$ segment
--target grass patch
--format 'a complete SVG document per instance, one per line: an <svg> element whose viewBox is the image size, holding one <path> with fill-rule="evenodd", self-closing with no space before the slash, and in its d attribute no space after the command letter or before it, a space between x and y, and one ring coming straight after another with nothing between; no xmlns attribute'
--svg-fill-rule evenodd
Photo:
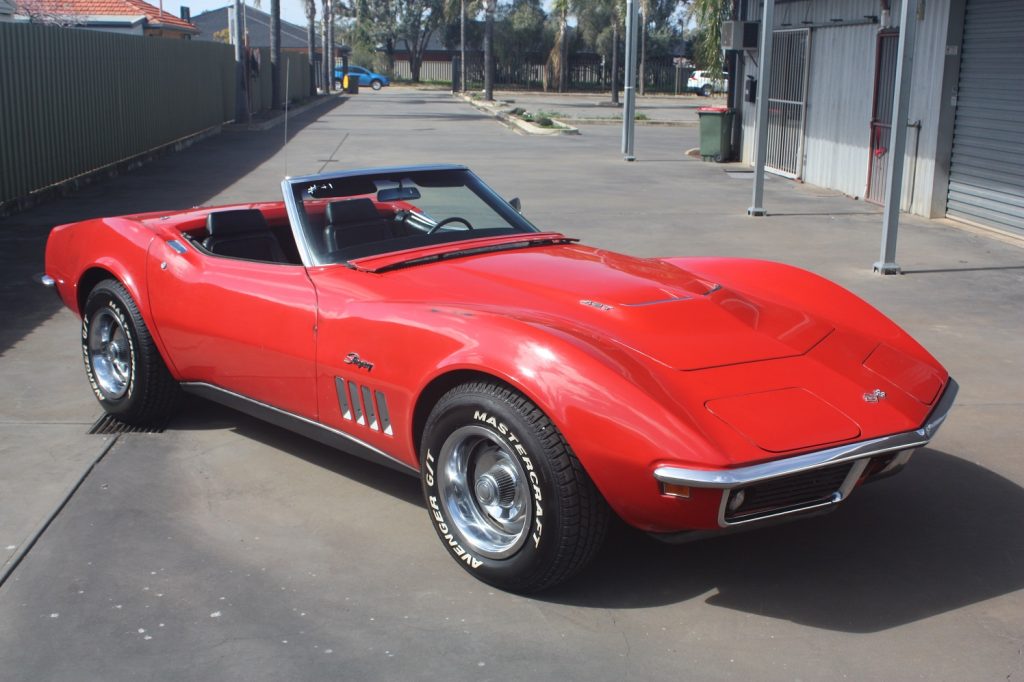
<svg viewBox="0 0 1024 682"><path fill-rule="evenodd" d="M564 116L559 112L540 110L536 112L529 112L521 107L517 107L508 112L509 114L522 120L543 128L558 128L565 127L553 120L556 117Z"/></svg>

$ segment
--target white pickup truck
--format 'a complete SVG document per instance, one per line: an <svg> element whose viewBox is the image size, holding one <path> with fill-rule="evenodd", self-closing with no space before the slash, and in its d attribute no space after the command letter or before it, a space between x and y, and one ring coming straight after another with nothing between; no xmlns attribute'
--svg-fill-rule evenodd
<svg viewBox="0 0 1024 682"><path fill-rule="evenodd" d="M714 92L726 92L726 82L724 79L729 75L723 74L723 80L713 80L707 76L708 72L702 70L698 70L693 72L687 81L687 90L698 93L703 96L709 96Z"/></svg>

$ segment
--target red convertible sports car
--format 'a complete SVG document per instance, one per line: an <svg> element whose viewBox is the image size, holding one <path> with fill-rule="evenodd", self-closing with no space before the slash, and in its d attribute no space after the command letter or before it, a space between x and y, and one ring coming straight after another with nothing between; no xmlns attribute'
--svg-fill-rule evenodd
<svg viewBox="0 0 1024 682"><path fill-rule="evenodd" d="M450 556L477 578L510 591L536 591L563 581L584 566L599 549L611 513L654 536L672 540L822 512L842 502L861 484L896 472L935 434L953 403L958 386L932 356L891 321L853 294L813 274L780 263L724 258L637 258L590 247L560 233L540 231L467 168L449 165L365 170L285 179L284 201L105 218L56 227L48 240L44 280L82 320L81 342L86 374L103 409L130 424L165 422L184 394L203 396L420 477L430 521Z"/></svg>

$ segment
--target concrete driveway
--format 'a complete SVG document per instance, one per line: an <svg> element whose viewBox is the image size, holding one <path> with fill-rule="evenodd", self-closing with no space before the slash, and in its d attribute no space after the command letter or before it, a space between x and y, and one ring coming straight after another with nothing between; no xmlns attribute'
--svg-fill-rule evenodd
<svg viewBox="0 0 1024 682"><path fill-rule="evenodd" d="M530 137L517 134L448 95L397 87L359 95L291 121L286 150L282 131L226 133L65 199L0 222L0 350L0 558L23 558L0 589L0 677L4 680L610 680L727 679L1014 680L1024 677L1024 423L1024 248L974 231L912 218L903 223L898 260L908 274L884 279L869 272L878 252L881 218L876 207L773 177L766 184L767 218L748 219L749 177L682 156L697 140L696 128L638 128L636 163L621 162L615 126L588 126L580 136ZM77 320L28 278L40 270L45 234L51 225L97 215L275 198L280 177L325 169L426 162L466 162L505 196L519 196L534 223L582 237L589 243L645 255L740 255L787 261L833 278L884 310L943 361L962 385L957 408L936 440L900 476L864 488L834 514L770 529L680 546L666 546L617 527L595 563L572 582L533 598L492 591L453 564L435 538L414 480L200 400L188 403L164 433L93 437L85 432L100 413L80 369ZM102 453L66 506L45 526L66 491Z"/></svg>

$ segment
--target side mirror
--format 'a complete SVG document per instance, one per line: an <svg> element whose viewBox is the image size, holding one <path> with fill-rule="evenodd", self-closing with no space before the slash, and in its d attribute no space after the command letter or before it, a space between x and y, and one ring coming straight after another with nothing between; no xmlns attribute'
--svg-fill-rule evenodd
<svg viewBox="0 0 1024 682"><path fill-rule="evenodd" d="M509 203L517 212L522 213L522 208L520 199L517 196L509 201Z"/></svg>

